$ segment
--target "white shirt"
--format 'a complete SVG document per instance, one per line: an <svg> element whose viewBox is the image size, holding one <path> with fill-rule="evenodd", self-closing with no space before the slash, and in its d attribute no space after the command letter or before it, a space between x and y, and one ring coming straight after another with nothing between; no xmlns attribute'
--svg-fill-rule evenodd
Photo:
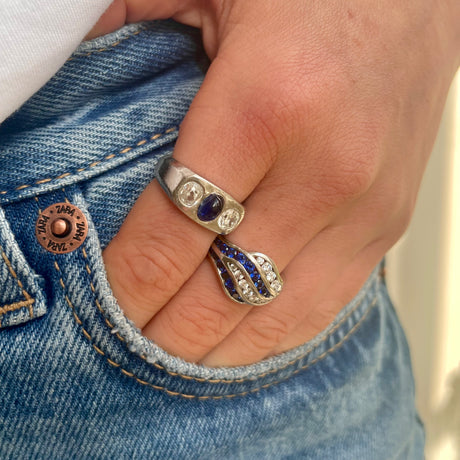
<svg viewBox="0 0 460 460"><path fill-rule="evenodd" d="M0 0L0 123L17 109L54 75L91 29L113 0Z"/></svg>

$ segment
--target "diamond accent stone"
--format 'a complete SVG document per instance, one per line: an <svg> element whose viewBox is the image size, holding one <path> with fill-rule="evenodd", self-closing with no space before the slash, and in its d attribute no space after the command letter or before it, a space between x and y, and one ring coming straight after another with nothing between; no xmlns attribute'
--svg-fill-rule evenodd
<svg viewBox="0 0 460 460"><path fill-rule="evenodd" d="M238 211L234 209L228 209L222 213L218 220L218 226L224 231L229 232L236 227L240 220L240 215Z"/></svg>
<svg viewBox="0 0 460 460"><path fill-rule="evenodd" d="M273 288L276 292L280 292L282 288L282 287L281 283L277 280L272 283L271 284L272 290Z"/></svg>
<svg viewBox="0 0 460 460"><path fill-rule="evenodd" d="M240 270L235 270L234 273L234 275L236 279L240 279L244 277L243 276Z"/></svg>
<svg viewBox="0 0 460 460"><path fill-rule="evenodd" d="M267 262L263 264L262 268L264 271L264 272L268 273L272 271L272 265L269 263Z"/></svg>
<svg viewBox="0 0 460 460"><path fill-rule="evenodd" d="M246 280L242 279L243 280L238 281L239 286L244 290L249 289L249 285Z"/></svg>
<svg viewBox="0 0 460 460"><path fill-rule="evenodd" d="M256 260L259 265L263 265L265 262L265 260L261 257L257 257Z"/></svg>
<svg viewBox="0 0 460 460"><path fill-rule="evenodd" d="M202 185L195 181L191 180L183 184L177 195L179 202L186 207L190 207L194 205L201 199L204 194L204 189Z"/></svg>
<svg viewBox="0 0 460 460"><path fill-rule="evenodd" d="M276 274L272 271L270 272L266 275L267 280L270 282L274 281L276 278Z"/></svg>

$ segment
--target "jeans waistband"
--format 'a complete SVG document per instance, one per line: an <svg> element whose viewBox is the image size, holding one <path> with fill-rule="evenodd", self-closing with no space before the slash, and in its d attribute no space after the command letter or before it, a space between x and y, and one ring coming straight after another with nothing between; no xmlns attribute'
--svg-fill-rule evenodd
<svg viewBox="0 0 460 460"><path fill-rule="evenodd" d="M201 83L208 64L198 30L169 21L156 21L125 26L116 32L82 44L53 78L15 113L0 125L0 204L4 204L60 188L102 173L144 154L152 149L176 140L178 127Z"/></svg>

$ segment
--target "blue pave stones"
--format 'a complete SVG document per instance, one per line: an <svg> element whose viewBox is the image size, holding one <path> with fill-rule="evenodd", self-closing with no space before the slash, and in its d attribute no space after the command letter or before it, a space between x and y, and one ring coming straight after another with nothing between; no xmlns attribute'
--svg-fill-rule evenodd
<svg viewBox="0 0 460 460"><path fill-rule="evenodd" d="M236 260L242 264L243 266L247 261L247 259L245 255L241 253L237 253L236 258Z"/></svg>
<svg viewBox="0 0 460 460"><path fill-rule="evenodd" d="M244 267L246 270L250 275L252 277L251 275L255 273L257 273L255 265L250 261L248 259L245 264L244 262Z"/></svg>
<svg viewBox="0 0 460 460"><path fill-rule="evenodd" d="M215 194L211 194L205 197L198 208L197 212L197 216L201 221L208 222L214 220L222 211L224 204L224 200L222 196Z"/></svg>
<svg viewBox="0 0 460 460"><path fill-rule="evenodd" d="M234 286L233 281L229 278L227 278L224 283L227 290L232 291L234 290Z"/></svg>
<svg viewBox="0 0 460 460"><path fill-rule="evenodd" d="M271 259L259 253L253 253L247 252L237 246L232 244L221 237L217 237L214 242L214 246L210 250L210 254L224 289L227 295L237 302L256 306L265 305L278 295L282 287L282 280L277 272Z"/></svg>

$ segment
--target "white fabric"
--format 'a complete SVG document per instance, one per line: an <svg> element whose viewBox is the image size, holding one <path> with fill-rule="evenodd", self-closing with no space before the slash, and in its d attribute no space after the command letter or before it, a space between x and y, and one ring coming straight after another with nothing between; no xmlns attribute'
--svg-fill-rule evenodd
<svg viewBox="0 0 460 460"><path fill-rule="evenodd" d="M51 78L54 73L60 68L110 4L113 0L0 0L0 123L20 106Z"/></svg>

